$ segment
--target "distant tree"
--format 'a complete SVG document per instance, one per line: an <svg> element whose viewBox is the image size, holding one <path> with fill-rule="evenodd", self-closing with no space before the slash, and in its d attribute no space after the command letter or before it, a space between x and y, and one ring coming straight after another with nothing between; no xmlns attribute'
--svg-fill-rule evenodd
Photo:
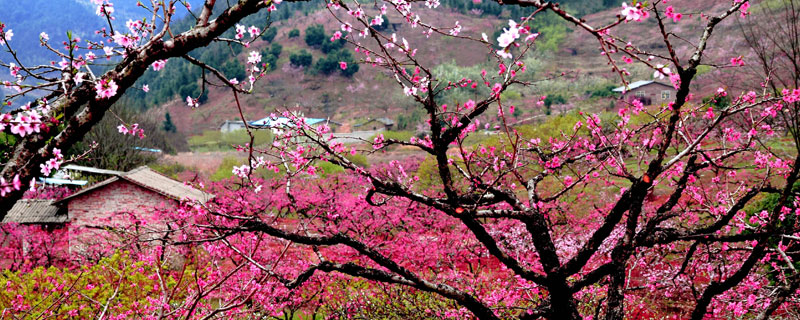
<svg viewBox="0 0 800 320"><path fill-rule="evenodd" d="M335 51L330 52L326 57L319 60L316 62L314 70L325 75L330 75L340 69L343 75L349 77L356 73L359 69L359 68L349 51L344 49L340 49ZM346 69L341 69L340 62L344 62L348 65Z"/></svg>
<svg viewBox="0 0 800 320"><path fill-rule="evenodd" d="M269 54L270 53L276 57L279 57L282 51L283 46L278 43L273 43L270 48L269 50Z"/></svg>
<svg viewBox="0 0 800 320"><path fill-rule="evenodd" d="M320 49L324 53L329 53L333 51L338 50L344 47L347 42L344 38L340 38L340 39L332 41L329 40L331 39L325 39L322 44Z"/></svg>
<svg viewBox="0 0 800 320"><path fill-rule="evenodd" d="M380 24L372 27L374 28L374 29L378 31L385 31L390 26L388 17L384 15L383 20L384 21Z"/></svg>
<svg viewBox="0 0 800 320"><path fill-rule="evenodd" d="M341 70L342 75L347 77L351 77L356 73L358 72L360 68L358 64L351 60L350 62L347 62L348 66L346 69Z"/></svg>
<svg viewBox="0 0 800 320"><path fill-rule="evenodd" d="M315 24L310 26L306 29L305 34L304 41L305 39L306 44L312 47L318 47L323 44L327 37L323 26L319 24Z"/></svg>
<svg viewBox="0 0 800 320"><path fill-rule="evenodd" d="M271 53L265 53L262 58L262 62L266 64L267 65L266 70L267 72L272 71L276 69L277 67L277 62L278 58L274 55Z"/></svg>
<svg viewBox="0 0 800 320"><path fill-rule="evenodd" d="M171 116L169 112L165 112L165 120L163 121L163 125L162 127L164 131L169 132L177 132L176 127L172 121Z"/></svg>
<svg viewBox="0 0 800 320"><path fill-rule="evenodd" d="M130 170L142 165L148 164L156 160L156 153L143 151L139 148L146 148L159 149L167 153L172 153L177 150L172 146L186 146L186 141L180 141L183 137L166 133L170 131L165 128L167 121L174 127L168 113L165 121L159 125L157 120L150 118L128 106L120 105L115 105L112 110L116 116L105 117L87 133L83 140L76 144L71 152L78 154L88 152L88 156L77 164L106 169L125 171ZM118 128L120 124L120 119L124 120L123 124L130 129L133 125L144 130L143 138L133 134L120 134Z"/></svg>
<svg viewBox="0 0 800 320"><path fill-rule="evenodd" d="M312 65L313 56L307 51L304 49L298 52L291 54L289 58L291 64L295 66L302 67L307 67Z"/></svg>
<svg viewBox="0 0 800 320"><path fill-rule="evenodd" d="M729 96L722 96L722 97L715 95L711 95L713 96L708 96L703 98L702 103L711 106L715 110L722 110L730 106L732 102Z"/></svg>
<svg viewBox="0 0 800 320"><path fill-rule="evenodd" d="M266 41L268 42L272 42L277 34L278 29L276 28L271 28L273 27L269 28L264 32L264 33L261 38Z"/></svg>
<svg viewBox="0 0 800 320"><path fill-rule="evenodd" d="M288 34L288 38L295 38L300 36L300 32L297 28L293 28L295 29L290 30Z"/></svg>
<svg viewBox="0 0 800 320"><path fill-rule="evenodd" d="M245 67L236 59L231 59L226 62L222 66L221 70L226 76L240 80L245 79L246 75Z"/></svg>
<svg viewBox="0 0 800 320"><path fill-rule="evenodd" d="M555 104L565 104L566 100L563 96L559 95L550 95L545 98L544 102L545 106L549 107Z"/></svg>

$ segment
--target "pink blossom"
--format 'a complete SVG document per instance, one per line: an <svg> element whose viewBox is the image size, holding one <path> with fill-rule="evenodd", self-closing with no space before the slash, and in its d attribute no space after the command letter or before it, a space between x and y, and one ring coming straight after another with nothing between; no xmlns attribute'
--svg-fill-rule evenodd
<svg viewBox="0 0 800 320"><path fill-rule="evenodd" d="M336 31L330 39L331 42L341 39L342 35L343 34L339 31Z"/></svg>
<svg viewBox="0 0 800 320"><path fill-rule="evenodd" d="M114 80L101 79L95 84L96 96L97 99L104 99L112 97L116 95L118 87Z"/></svg>
<svg viewBox="0 0 800 320"><path fill-rule="evenodd" d="M6 41L10 41L12 38L14 34L12 30L10 29L3 31L1 28L0 30L0 45L5 44L6 44Z"/></svg>
<svg viewBox="0 0 800 320"><path fill-rule="evenodd" d="M260 63L262 58L261 54L257 51L251 51L249 54L247 62L248 64L252 64L254 65Z"/></svg>
<svg viewBox="0 0 800 320"><path fill-rule="evenodd" d="M259 28L255 27L256 26L252 26L248 28L248 32L252 38L256 37L260 32Z"/></svg>
<svg viewBox="0 0 800 320"><path fill-rule="evenodd" d="M244 36L245 31L246 33L246 27L242 25L238 24L236 24L235 26L236 36L235 34L235 39L242 39Z"/></svg>
<svg viewBox="0 0 800 320"><path fill-rule="evenodd" d="M151 66L152 66L154 71L159 71L164 68L165 65L167 61L162 59L163 60L158 60L153 62Z"/></svg>
<svg viewBox="0 0 800 320"><path fill-rule="evenodd" d="M620 14L624 18L626 22L631 21L640 21L643 19L647 18L648 14L646 11L642 10L640 2L633 6L629 6L623 2L622 6L623 8Z"/></svg>
<svg viewBox="0 0 800 320"><path fill-rule="evenodd" d="M198 106L199 106L196 99L194 99L190 96L187 96L186 99L187 105L190 107L194 108Z"/></svg>
<svg viewBox="0 0 800 320"><path fill-rule="evenodd" d="M750 12L748 10L750 6L749 1L745 1L739 9L741 18L745 18L748 14L749 16Z"/></svg>
<svg viewBox="0 0 800 320"><path fill-rule="evenodd" d="M731 65L735 67L738 66L744 66L745 64L742 56L737 56L739 57L734 57L730 59Z"/></svg>
<svg viewBox="0 0 800 320"><path fill-rule="evenodd" d="M508 47L513 42L520 37L520 28L515 21L509 19L509 28L504 28L502 33L497 39L499 47L504 48Z"/></svg>
<svg viewBox="0 0 800 320"><path fill-rule="evenodd" d="M339 62L340 67L342 70L346 70L348 66L347 67L347 63L342 61L343 62Z"/></svg>
<svg viewBox="0 0 800 320"><path fill-rule="evenodd" d="M133 47L134 43L134 41L130 36L121 34L122 33L116 33L113 37L114 42L126 48L128 48Z"/></svg>

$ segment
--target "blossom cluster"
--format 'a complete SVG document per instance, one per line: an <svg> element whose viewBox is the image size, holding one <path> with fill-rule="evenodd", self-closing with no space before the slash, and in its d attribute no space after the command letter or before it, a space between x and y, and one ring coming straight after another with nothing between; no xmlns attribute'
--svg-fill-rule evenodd
<svg viewBox="0 0 800 320"><path fill-rule="evenodd" d="M145 136L143 128L139 128L139 124L138 123L134 123L129 128L124 124L120 124L117 128L119 133L125 135L129 134L133 136L137 136L141 139L144 139Z"/></svg>

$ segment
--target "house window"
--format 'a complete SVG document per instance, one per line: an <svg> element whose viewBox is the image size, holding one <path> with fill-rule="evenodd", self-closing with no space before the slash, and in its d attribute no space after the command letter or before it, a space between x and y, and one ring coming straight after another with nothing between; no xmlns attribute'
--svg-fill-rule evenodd
<svg viewBox="0 0 800 320"><path fill-rule="evenodd" d="M644 97L646 96L646 92L642 90L640 91L639 91L635 93L636 97Z"/></svg>
<svg viewBox="0 0 800 320"><path fill-rule="evenodd" d="M669 100L670 98L670 91L668 90L663 90L661 93L661 97L662 101Z"/></svg>

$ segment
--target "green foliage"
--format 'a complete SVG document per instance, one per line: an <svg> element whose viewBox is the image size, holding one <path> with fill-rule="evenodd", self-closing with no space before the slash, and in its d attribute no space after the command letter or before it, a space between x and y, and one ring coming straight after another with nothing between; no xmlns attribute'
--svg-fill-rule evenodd
<svg viewBox="0 0 800 320"><path fill-rule="evenodd" d="M154 163L149 165L149 168L164 175L172 178L178 180L178 174L182 173L186 171L194 170L179 163Z"/></svg>
<svg viewBox="0 0 800 320"><path fill-rule="evenodd" d="M536 9L532 7L527 7L502 5L493 1L473 1L451 0L442 0L441 4L446 7L463 14L472 13L478 13L482 16L509 17L517 18L527 16ZM623 0L608 0L596 1L574 0L560 0L558 2L566 11L578 16L594 13L606 9L620 6Z"/></svg>
<svg viewBox="0 0 800 320"><path fill-rule="evenodd" d="M703 104L707 104L717 111L722 110L730 106L732 102L730 97L728 96L721 97L717 97L713 95L706 97L702 99Z"/></svg>
<svg viewBox="0 0 800 320"><path fill-rule="evenodd" d="M317 47L321 46L327 37L325 33L324 27L320 24L315 24L308 27L305 31L305 35L304 39L307 45L313 47Z"/></svg>
<svg viewBox="0 0 800 320"><path fill-rule="evenodd" d="M275 57L279 57L282 52L283 46L278 43L274 43L270 46L269 53L271 54L275 56Z"/></svg>
<svg viewBox="0 0 800 320"><path fill-rule="evenodd" d="M599 97L603 98L608 97L612 97L616 95L617 94L612 91L616 86L612 84L607 84L607 85L596 89L587 91L587 92L590 96L591 97Z"/></svg>
<svg viewBox="0 0 800 320"><path fill-rule="evenodd" d="M5 289L0 292L0 310L12 310L17 303L24 303L29 309L24 318L86 319L95 318L103 306L96 302L107 304L107 314L136 314L137 310L146 309L153 304L147 298L152 296L153 292L175 292L166 303L177 303L183 301L189 292L186 281L179 282L175 279L181 274L161 271L161 279L154 277L156 267L135 259L126 253L116 253L99 261L95 264L84 265L74 269L50 267L40 267L28 272L13 272L6 270L0 276L0 285ZM187 268L184 275L188 276L188 272L192 272L192 268ZM165 287L159 288L162 279ZM62 295L69 290L69 296Z"/></svg>
<svg viewBox="0 0 800 320"><path fill-rule="evenodd" d="M544 103L546 107L548 107L552 106L554 104L565 104L566 100L563 96L559 95L549 95L545 98Z"/></svg>
<svg viewBox="0 0 800 320"><path fill-rule="evenodd" d="M387 16L385 14L383 17L383 22L379 25L373 26L374 29L380 32L382 32L389 28L389 20Z"/></svg>
<svg viewBox="0 0 800 320"><path fill-rule="evenodd" d="M349 77L356 73L359 69L359 67L348 50L344 49L340 49L329 53L326 57L317 61L314 68L315 71L322 74L329 75L339 70L341 71L342 75ZM340 67L340 62L346 62L348 65L347 69L342 70Z"/></svg>
<svg viewBox="0 0 800 320"><path fill-rule="evenodd" d="M244 161L233 157L225 157L220 165L214 173L208 178L212 181L219 181L228 179L234 176L232 171L234 166L239 166Z"/></svg>
<svg viewBox="0 0 800 320"><path fill-rule="evenodd" d="M345 172L344 168L340 166L330 162L326 161L315 161L314 165L315 164L319 170L319 175L323 177L327 177L329 175Z"/></svg>
<svg viewBox="0 0 800 320"><path fill-rule="evenodd" d="M414 133L410 131L382 131L378 134L382 134L384 137L384 139L393 139L401 141L406 141L406 142L410 140L410 138L414 136ZM369 140L374 140L374 139L377 135L377 134L372 136Z"/></svg>
<svg viewBox="0 0 800 320"><path fill-rule="evenodd" d="M340 38L340 39L333 41L329 41L329 38L322 42L321 49L322 52L327 54L333 51L339 50L340 49L344 47L347 42L344 38Z"/></svg>
<svg viewBox="0 0 800 320"><path fill-rule="evenodd" d="M501 98L504 100L517 100L521 99L521 93L515 90L507 89L501 94Z"/></svg>
<svg viewBox="0 0 800 320"><path fill-rule="evenodd" d="M292 53L289 58L291 64L295 66L302 67L307 67L312 65L313 60L313 56L307 51L304 49L298 52Z"/></svg>
<svg viewBox="0 0 800 320"><path fill-rule="evenodd" d="M269 53L262 55L262 62L266 64L266 71L269 72L274 70L278 67L277 66L278 57L270 53Z"/></svg>
<svg viewBox="0 0 800 320"><path fill-rule="evenodd" d="M707 65L700 65L696 68L697 70L695 76L699 76L707 73L713 70L713 69L711 66Z"/></svg>
<svg viewBox="0 0 800 320"><path fill-rule="evenodd" d="M406 112L407 113L402 113L398 115L397 122L397 128L401 130L406 130L413 129L416 124L420 123L427 114L422 110L418 108L413 108L410 114Z"/></svg>
<svg viewBox="0 0 800 320"><path fill-rule="evenodd" d="M322 308L323 313L328 314L327 319L369 319L392 320L417 320L438 319L449 310L457 309L458 305L454 301L442 298L436 294L398 286L388 286L369 282L362 280L351 280L349 281L338 281L332 284L331 292L335 292L340 295L324 304ZM358 299L359 308L352 308L353 299ZM500 314L503 319L514 318L509 314Z"/></svg>
<svg viewBox="0 0 800 320"><path fill-rule="evenodd" d="M293 28L295 29L290 30L288 34L288 38L295 38L300 36L300 32L297 28Z"/></svg>
<svg viewBox="0 0 800 320"><path fill-rule="evenodd" d="M565 21L552 12L548 11L543 14L538 14L531 24L534 32L539 32L540 36L536 41L536 49L542 51L554 52L558 50L560 45L564 41L569 30Z"/></svg>
<svg viewBox="0 0 800 320"><path fill-rule="evenodd" d="M173 133L177 131L176 127L172 121L171 116L169 112L165 112L165 119L162 124L162 129L167 132L173 132Z"/></svg>
<svg viewBox="0 0 800 320"><path fill-rule="evenodd" d="M189 146L194 150L233 150L235 145L244 145L250 143L250 137L246 130L237 130L230 132L221 132L217 130L206 130L202 135L194 136L189 138ZM261 146L272 143L272 133L268 130L252 130L254 137L254 145Z"/></svg>
<svg viewBox="0 0 800 320"><path fill-rule="evenodd" d="M269 27L264 33L262 36L262 39L268 42L272 42L277 34L278 29L274 27Z"/></svg>
<svg viewBox="0 0 800 320"><path fill-rule="evenodd" d="M11 152L17 140L16 135L10 134L4 132L0 132L0 162L5 163L9 160L11 156Z"/></svg>
<svg viewBox="0 0 800 320"><path fill-rule="evenodd" d="M368 160L366 156L362 154L349 155L349 154L344 157L355 164L365 168L369 166Z"/></svg>
<svg viewBox="0 0 800 320"><path fill-rule="evenodd" d="M136 148L160 149L165 153L173 153L187 149L184 137L176 132L168 132L164 130L164 123L155 119L145 116L140 112L123 104L117 104L111 109L120 119L124 120L125 124L129 129L135 122L144 132L144 138L132 135L122 135L117 128L120 124L120 120L110 115L105 117L88 132L81 140L66 151L66 156L80 155L87 153L87 157L81 158L76 164L106 169L125 171L133 169L140 166L149 164L156 160L159 154L142 150ZM97 146L93 148L92 143L97 141Z"/></svg>
<svg viewBox="0 0 800 320"><path fill-rule="evenodd" d="M234 78L241 80L246 78L246 74L244 66L236 59L231 59L224 63L220 71L224 73L227 77Z"/></svg>
<svg viewBox="0 0 800 320"><path fill-rule="evenodd" d="M275 70L277 67L279 57L282 52L283 47L278 43L273 43L270 47L266 47L261 51L262 57L262 62L268 66L264 70L268 72Z"/></svg>
<svg viewBox="0 0 800 320"><path fill-rule="evenodd" d="M466 67L459 66L454 60L440 64L433 68L434 79L438 79L446 84L448 81L457 82L464 78L470 79L480 74L483 68L481 65L477 65ZM486 86L480 85L474 89L469 86L456 88L439 93L439 101L448 104L463 103L470 99L477 100L477 97L489 94L489 90Z"/></svg>

